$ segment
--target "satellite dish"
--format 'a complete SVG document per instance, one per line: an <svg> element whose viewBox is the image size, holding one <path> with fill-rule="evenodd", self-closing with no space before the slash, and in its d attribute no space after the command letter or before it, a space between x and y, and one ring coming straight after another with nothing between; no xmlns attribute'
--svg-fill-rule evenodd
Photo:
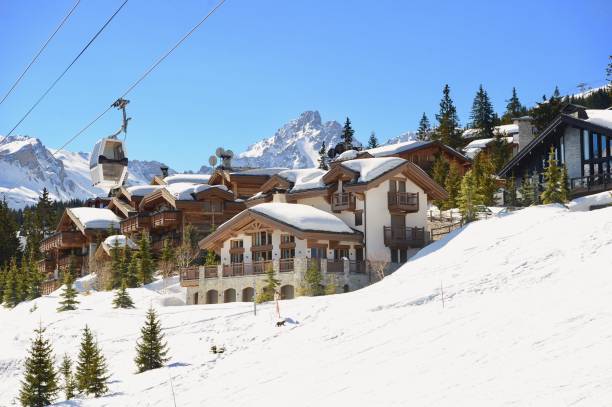
<svg viewBox="0 0 612 407"><path fill-rule="evenodd" d="M330 148L327 153L328 157L333 159L335 157L336 153L334 148Z"/></svg>
<svg viewBox="0 0 612 407"><path fill-rule="evenodd" d="M226 154L229 158L233 158L234 154L232 150L226 150L225 152L225 156Z"/></svg>
<svg viewBox="0 0 612 407"><path fill-rule="evenodd" d="M217 157L213 155L212 154L209 158L209 164L211 167L215 167L217 164Z"/></svg>
<svg viewBox="0 0 612 407"><path fill-rule="evenodd" d="M224 156L225 151L222 147L218 147L216 150L216 156L221 157L223 154Z"/></svg>

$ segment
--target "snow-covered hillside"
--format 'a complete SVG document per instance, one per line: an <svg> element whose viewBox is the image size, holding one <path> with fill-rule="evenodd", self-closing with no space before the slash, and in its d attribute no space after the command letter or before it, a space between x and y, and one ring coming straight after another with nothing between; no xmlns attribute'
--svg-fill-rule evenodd
<svg viewBox="0 0 612 407"><path fill-rule="evenodd" d="M62 151L53 156L55 150L45 147L38 138L25 136L0 137L0 197L5 198L10 206L14 208L21 208L27 205L35 203L42 189L46 186L54 200L67 200L75 198L84 199L105 194L104 190L92 187L89 172L89 153ZM153 176L160 174L160 163L156 161L145 161L131 160L129 164L129 175L128 180L129 184L149 183Z"/></svg>
<svg viewBox="0 0 612 407"><path fill-rule="evenodd" d="M260 306L254 317L251 304L240 303L212 305L174 306L180 293L175 280L168 294L163 296L161 283L130 291L137 304L136 310L112 310L110 292L79 296L80 310L56 314L57 294L36 300L38 309L30 313L33 303L23 303L13 310L0 310L0 406L10 406L18 392L24 356L33 330L42 320L54 345L57 359L66 352L75 358L81 330L86 323L95 331L112 373L109 396L98 399L86 399L59 405L108 406L172 406L172 385L178 406L266 406L286 403L295 406L425 406L594 406L609 405L612 398L612 356L612 314L609 306L612 295L612 207L590 212L571 212L560 206L533 207L502 217L475 222L420 251L419 255L387 279L357 292L332 296L281 301L280 312L288 321L286 327L276 328L273 304ZM171 352L170 367L134 375L134 346L148 305L158 308ZM209 353L210 345L224 345L227 350L222 356Z"/></svg>

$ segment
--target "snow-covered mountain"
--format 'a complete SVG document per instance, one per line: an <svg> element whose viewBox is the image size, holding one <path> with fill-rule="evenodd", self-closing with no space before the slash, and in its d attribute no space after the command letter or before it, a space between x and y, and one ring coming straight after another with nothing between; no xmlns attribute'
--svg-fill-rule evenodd
<svg viewBox="0 0 612 407"><path fill-rule="evenodd" d="M384 145L396 144L399 143L403 142L416 140L417 135L416 132L410 131L401 134L395 137L388 139L386 143Z"/></svg>
<svg viewBox="0 0 612 407"><path fill-rule="evenodd" d="M35 203L42 189L46 187L54 200L84 199L106 194L105 190L93 187L89 175L89 153L62 151L53 156L55 150L48 148L37 138L26 136L0 137L0 197L5 199L11 208L22 208L27 205ZM129 175L128 179L130 183L148 183L154 175L160 174L160 163L155 161L144 161L132 160L129 164Z"/></svg>

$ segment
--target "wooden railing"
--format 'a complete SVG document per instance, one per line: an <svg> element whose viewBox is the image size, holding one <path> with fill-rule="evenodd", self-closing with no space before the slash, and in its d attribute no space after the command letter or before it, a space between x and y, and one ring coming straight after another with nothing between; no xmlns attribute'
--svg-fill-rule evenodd
<svg viewBox="0 0 612 407"><path fill-rule="evenodd" d="M147 214L139 214L134 216L133 216L121 221L120 226L121 224L121 232L125 234L126 233L132 233L141 231L141 230L150 228L151 224L151 217Z"/></svg>
<svg viewBox="0 0 612 407"><path fill-rule="evenodd" d="M272 261L267 260L265 261L257 261L252 263L252 270L253 274L263 274L273 267L272 262Z"/></svg>
<svg viewBox="0 0 612 407"><path fill-rule="evenodd" d="M452 231L459 228L463 225L463 221L459 221L454 223L442 226L436 228L432 228L430 232L432 241L436 241L440 239Z"/></svg>
<svg viewBox="0 0 612 407"><path fill-rule="evenodd" d="M151 223L153 228L176 227L180 222L180 211L174 211L164 211L153 214L151 218Z"/></svg>
<svg viewBox="0 0 612 407"><path fill-rule="evenodd" d="M327 273L343 273L344 271L344 262L345 261L336 259L332 260L333 259L328 259L327 262Z"/></svg>
<svg viewBox="0 0 612 407"><path fill-rule="evenodd" d="M349 272L352 273L366 273L366 265L365 261L361 261L351 260L349 262Z"/></svg>
<svg viewBox="0 0 612 407"><path fill-rule="evenodd" d="M387 247L408 248L420 248L425 246L426 240L426 233L424 228L410 227L395 227L383 226L384 238L384 243Z"/></svg>
<svg viewBox="0 0 612 407"><path fill-rule="evenodd" d="M66 231L64 232L58 232L42 240L40 245L41 251L45 252L49 251L53 249L58 249L77 248L81 247L84 241L84 236L81 232L75 231Z"/></svg>
<svg viewBox="0 0 612 407"><path fill-rule="evenodd" d="M217 278L218 276L218 266L216 265L205 265L204 268L204 274L205 278Z"/></svg>
<svg viewBox="0 0 612 407"><path fill-rule="evenodd" d="M344 210L355 210L356 202L355 195L349 192L344 192L342 193L336 193L332 194L332 211L336 211L338 212Z"/></svg>
<svg viewBox="0 0 612 407"><path fill-rule="evenodd" d="M390 211L411 212L418 212L419 208L419 193L401 192L397 192L389 191L388 194L388 207Z"/></svg>
<svg viewBox="0 0 612 407"><path fill-rule="evenodd" d="M604 191L612 189L612 174L596 174L594 175L570 179L570 193L575 196L578 195L585 195L593 192Z"/></svg>
<svg viewBox="0 0 612 407"><path fill-rule="evenodd" d="M37 267L40 273L47 274L52 274L55 268L55 264L54 261L45 259L44 259L37 262Z"/></svg>
<svg viewBox="0 0 612 407"><path fill-rule="evenodd" d="M199 269L196 265L191 267L188 267L180 270L180 279L181 285L185 286L188 285L188 286L197 285L199 278Z"/></svg>
<svg viewBox="0 0 612 407"><path fill-rule="evenodd" d="M283 259L279 260L279 272L283 273L284 272L293 272L295 268L294 262L295 263L293 258L289 258L291 259Z"/></svg>
<svg viewBox="0 0 612 407"><path fill-rule="evenodd" d="M61 284L59 280L55 279L51 279L43 282L42 281L41 288L41 294L44 295L48 295L50 294L59 288Z"/></svg>

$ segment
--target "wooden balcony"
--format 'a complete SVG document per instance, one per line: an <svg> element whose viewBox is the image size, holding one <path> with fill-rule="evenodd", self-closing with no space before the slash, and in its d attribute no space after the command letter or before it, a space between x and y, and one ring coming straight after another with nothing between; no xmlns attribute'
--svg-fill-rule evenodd
<svg viewBox="0 0 612 407"><path fill-rule="evenodd" d="M344 192L342 193L336 193L332 194L332 211L336 212L340 212L344 210L350 211L354 211L356 206L356 202L355 195L349 192Z"/></svg>
<svg viewBox="0 0 612 407"><path fill-rule="evenodd" d="M293 272L295 268L295 262L293 258L288 258L290 259L280 259L279 262L279 272L283 273L288 272Z"/></svg>
<svg viewBox="0 0 612 407"><path fill-rule="evenodd" d="M37 262L37 267L40 273L47 275L53 274L53 273L55 269L55 262L51 260L44 259Z"/></svg>
<svg viewBox="0 0 612 407"><path fill-rule="evenodd" d="M147 214L137 214L139 215L132 216L126 219L121 221L121 232L124 234L137 233L150 228L151 226L151 217Z"/></svg>
<svg viewBox="0 0 612 407"><path fill-rule="evenodd" d="M344 262L343 260L335 259L328 259L327 262L327 273L344 273Z"/></svg>
<svg viewBox="0 0 612 407"><path fill-rule="evenodd" d="M597 174L589 176L570 179L570 193L572 197L577 197L603 191L612 190L612 174Z"/></svg>
<svg viewBox="0 0 612 407"><path fill-rule="evenodd" d="M41 288L41 294L44 295L48 295L50 294L59 288L61 284L59 280L55 279L51 279L43 282L42 281Z"/></svg>
<svg viewBox="0 0 612 407"><path fill-rule="evenodd" d="M389 211L394 212L411 213L419 211L419 193L401 192L394 192L390 191L388 194L388 205Z"/></svg>
<svg viewBox="0 0 612 407"><path fill-rule="evenodd" d="M383 226L384 238L384 243L386 247L401 248L421 248L425 246L426 242L426 233L424 228L410 227L395 227Z"/></svg>
<svg viewBox="0 0 612 407"><path fill-rule="evenodd" d="M63 271L68 270L72 260L74 269L78 276L84 274L83 270L87 268L87 256L83 255L64 255L66 256L59 257L57 263L57 268Z"/></svg>
<svg viewBox="0 0 612 407"><path fill-rule="evenodd" d="M223 277L236 277L258 275L264 274L268 269L273 267L272 265L272 261L258 261L251 263L233 263L229 265L223 265Z"/></svg>
<svg viewBox="0 0 612 407"><path fill-rule="evenodd" d="M42 240L40 248L42 252L47 252L54 249L63 249L80 248L84 244L85 240L85 236L81 232L75 231L68 231L64 232L58 232Z"/></svg>
<svg viewBox="0 0 612 407"><path fill-rule="evenodd" d="M255 274L263 274L273 267L272 261L257 261L252 263L252 273Z"/></svg>
<svg viewBox="0 0 612 407"><path fill-rule="evenodd" d="M231 263L233 264L225 265L223 267L223 278L230 277L245 276L245 263Z"/></svg>
<svg viewBox="0 0 612 407"><path fill-rule="evenodd" d="M352 273L358 273L362 274L366 273L366 265L365 261L360 261L353 260L349 261L349 272Z"/></svg>
<svg viewBox="0 0 612 407"><path fill-rule="evenodd" d="M199 278L200 274L198 266L193 266L185 268L180 271L180 282L182 287L197 287L199 284Z"/></svg>
<svg viewBox="0 0 612 407"><path fill-rule="evenodd" d="M179 226L181 218L181 211L163 211L153 214L151 217L151 226L154 228L174 228Z"/></svg>
<svg viewBox="0 0 612 407"><path fill-rule="evenodd" d="M206 279L211 278L217 278L218 276L218 266L216 265L205 265L204 268L205 277Z"/></svg>

